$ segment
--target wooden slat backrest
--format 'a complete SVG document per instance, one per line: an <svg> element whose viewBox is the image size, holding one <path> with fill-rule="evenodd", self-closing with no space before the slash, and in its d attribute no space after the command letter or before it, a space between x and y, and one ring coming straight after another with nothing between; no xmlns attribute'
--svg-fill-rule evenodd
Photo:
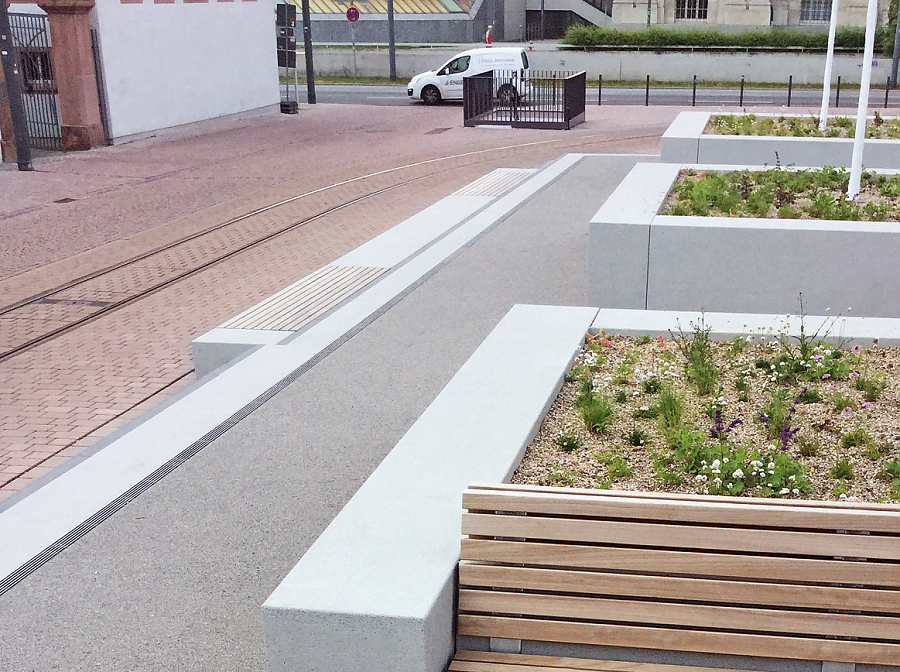
<svg viewBox="0 0 900 672"><path fill-rule="evenodd" d="M464 495L463 540L460 566L459 633L465 635L836 661L900 665L900 507L818 502L805 502L569 490L508 486L472 486Z"/></svg>

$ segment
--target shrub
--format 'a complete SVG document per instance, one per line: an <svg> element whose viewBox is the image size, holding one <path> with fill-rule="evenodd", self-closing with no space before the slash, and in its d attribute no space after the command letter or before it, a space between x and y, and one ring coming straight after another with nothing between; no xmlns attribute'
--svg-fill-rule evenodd
<svg viewBox="0 0 900 672"><path fill-rule="evenodd" d="M851 481L854 477L854 472L852 464L848 459L843 458L832 466L828 473L830 477L844 481Z"/></svg>

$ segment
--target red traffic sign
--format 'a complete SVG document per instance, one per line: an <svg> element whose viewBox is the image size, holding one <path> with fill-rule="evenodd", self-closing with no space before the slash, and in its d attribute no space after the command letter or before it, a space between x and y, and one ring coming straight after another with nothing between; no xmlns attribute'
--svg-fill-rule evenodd
<svg viewBox="0 0 900 672"><path fill-rule="evenodd" d="M359 11L356 7L352 6L346 10L346 18L352 23L359 21L360 15Z"/></svg>

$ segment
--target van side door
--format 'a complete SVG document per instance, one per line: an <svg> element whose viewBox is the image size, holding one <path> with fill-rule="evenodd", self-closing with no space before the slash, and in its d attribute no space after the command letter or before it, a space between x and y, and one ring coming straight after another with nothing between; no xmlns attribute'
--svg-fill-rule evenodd
<svg viewBox="0 0 900 672"><path fill-rule="evenodd" d="M464 55L453 60L446 65L437 73L437 77L443 99L462 99L463 95L463 78L466 72L469 68L471 57L468 55Z"/></svg>

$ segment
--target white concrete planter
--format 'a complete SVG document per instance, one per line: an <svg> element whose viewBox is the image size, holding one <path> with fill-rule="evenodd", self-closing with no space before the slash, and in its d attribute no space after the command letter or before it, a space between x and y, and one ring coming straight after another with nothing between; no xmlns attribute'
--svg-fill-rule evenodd
<svg viewBox="0 0 900 672"><path fill-rule="evenodd" d="M787 314L798 314L801 291L806 313L894 318L900 315L900 223L709 217L676 217L657 214L682 165L669 164L637 164L591 221L589 244L589 303L604 308L617 308ZM723 167L698 165L696 169L719 169Z"/></svg>
<svg viewBox="0 0 900 672"><path fill-rule="evenodd" d="M824 166L849 167L851 163L853 139L831 138L764 136L710 135L702 133L714 112L681 112L664 134L661 145L661 158L666 163L735 164L751 165L820 167ZM873 169L900 169L900 140L871 139L864 143L863 166Z"/></svg>

